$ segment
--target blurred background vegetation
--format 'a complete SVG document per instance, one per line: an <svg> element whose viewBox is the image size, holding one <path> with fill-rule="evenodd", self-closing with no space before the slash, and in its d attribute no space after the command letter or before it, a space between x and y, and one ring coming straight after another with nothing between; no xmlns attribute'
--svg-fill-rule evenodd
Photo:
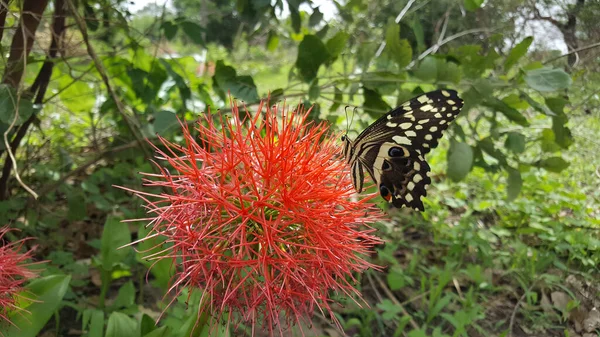
<svg viewBox="0 0 600 337"><path fill-rule="evenodd" d="M351 137L394 106L418 94L440 87L456 88L465 101L464 109L437 148L428 155L434 178L422 214L407 210L391 211L391 222L377 225L386 243L372 259L387 268L381 272L368 272L361 276L361 291L372 308L360 308L350 301L337 312L345 331L336 331L328 320L317 315L308 334L318 336L600 336L600 236L600 72L600 2L593 0L398 0L174 0L168 3L118 0L0 0L0 36L2 52L0 98L0 222L22 230L12 236L36 236L36 260L46 260L42 278L28 287L45 302L24 304L34 318L17 315L13 319L18 327L2 327L5 336L172 336L207 335L201 326L193 331L196 315L186 296L174 303L157 325L153 323L167 303L162 299L171 276L168 263L152 265L131 249L115 249L148 233L142 226L121 224L120 219L145 217L139 201L113 185L137 188L142 184L138 171L151 172L151 150L145 140L156 141L156 133L179 141L177 117L193 120L210 108L228 111L228 93L252 107L263 97L314 106L311 119L329 121L339 130L350 129ZM242 327L235 335L252 334Z"/></svg>

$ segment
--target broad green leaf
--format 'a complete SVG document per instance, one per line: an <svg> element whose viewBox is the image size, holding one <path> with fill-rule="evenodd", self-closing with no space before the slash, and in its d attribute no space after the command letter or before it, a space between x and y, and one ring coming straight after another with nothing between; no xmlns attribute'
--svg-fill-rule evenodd
<svg viewBox="0 0 600 337"><path fill-rule="evenodd" d="M400 25L396 23L392 20L390 20L387 27L386 34L386 50L391 59L395 61L399 67L401 69L405 68L412 60L412 49L408 40L400 38Z"/></svg>
<svg viewBox="0 0 600 337"><path fill-rule="evenodd" d="M539 91L547 92L559 90L568 88L572 82L571 76L561 69L555 69L546 67L527 71L524 77L525 82L532 88Z"/></svg>
<svg viewBox="0 0 600 337"><path fill-rule="evenodd" d="M363 91L364 101L363 105L365 108L365 112L376 119L391 109L391 107L386 103L378 92L374 90L371 90L363 86Z"/></svg>
<svg viewBox="0 0 600 337"><path fill-rule="evenodd" d="M561 150L560 146L556 143L556 140L554 132L552 129L546 129L542 130L541 142L540 144L542 151L551 153L553 152L557 152Z"/></svg>
<svg viewBox="0 0 600 337"><path fill-rule="evenodd" d="M419 18L417 17L411 21L411 27L413 31L417 44L417 45L419 52L420 52L424 51L426 47L425 44L425 36L424 32L423 27Z"/></svg>
<svg viewBox="0 0 600 337"><path fill-rule="evenodd" d="M509 132L508 131L507 136L505 143L505 147L509 150L515 153L520 153L524 152L525 148L525 137L523 134L516 132Z"/></svg>
<svg viewBox="0 0 600 337"><path fill-rule="evenodd" d="M79 80L75 80L68 77L65 77L59 81L60 88L58 89L60 93L59 96L63 104L72 112L90 112L96 104L96 100L97 94L88 83L80 79Z"/></svg>
<svg viewBox="0 0 600 337"><path fill-rule="evenodd" d="M524 110L528 108L530 106L529 105L525 100L521 99L519 95L517 94L510 94L502 99L502 101L512 108L520 110Z"/></svg>
<svg viewBox="0 0 600 337"><path fill-rule="evenodd" d="M462 77L462 72L460 68L456 63L452 62L447 62L445 59L436 59L437 67L437 73L436 80L442 82L450 82L459 84Z"/></svg>
<svg viewBox="0 0 600 337"><path fill-rule="evenodd" d="M545 115L550 116L555 116L555 113L545 105L538 102L525 93L522 93L521 96L527 103L537 111Z"/></svg>
<svg viewBox="0 0 600 337"><path fill-rule="evenodd" d="M0 122L8 125L12 124L15 118L15 114L17 111L16 107L18 107L18 116L14 125L19 126L28 119L33 114L33 104L31 100L23 97L19 97L14 89L10 86L6 84L0 84Z"/></svg>
<svg viewBox="0 0 600 337"><path fill-rule="evenodd" d="M552 129L554 133L556 143L565 149L569 147L573 142L573 138L570 129L566 125L568 118L564 112L564 108L568 101L564 99L559 97L549 98L545 100L546 104L551 111L553 111L556 116L552 116Z"/></svg>
<svg viewBox="0 0 600 337"><path fill-rule="evenodd" d="M309 100L313 101L319 98L320 94L320 88L318 82L318 80L316 80L312 82L309 88L308 94Z"/></svg>
<svg viewBox="0 0 600 337"><path fill-rule="evenodd" d="M234 97L250 102L258 101L258 91L251 76L238 76L235 69L233 67L225 65L220 59L216 65L213 79L221 90L222 99L225 99L225 93L228 89Z"/></svg>
<svg viewBox="0 0 600 337"><path fill-rule="evenodd" d="M502 101L496 98L492 98L487 100L482 104L484 105L494 110L494 111L498 111L502 113L506 117L510 120L520 125L525 126L530 125L525 116L524 116L517 110L509 106Z"/></svg>
<svg viewBox="0 0 600 337"><path fill-rule="evenodd" d="M91 317L91 321L89 327L89 337L103 337L104 335L104 312L100 310L94 310L94 311Z"/></svg>
<svg viewBox="0 0 600 337"><path fill-rule="evenodd" d="M465 0L464 2L465 8L469 11L474 11L480 8L484 1L485 0Z"/></svg>
<svg viewBox="0 0 600 337"><path fill-rule="evenodd" d="M165 21L161 24L161 28L167 40L172 40L176 35L179 26L173 23L173 21Z"/></svg>
<svg viewBox="0 0 600 337"><path fill-rule="evenodd" d="M109 317L107 325L106 333L105 337L113 337L134 336L138 336L137 325L138 325L136 320L130 317L125 314L118 312L113 312Z"/></svg>
<svg viewBox="0 0 600 337"><path fill-rule="evenodd" d="M34 280L26 286L21 298L29 299L27 305L21 304L20 306L26 311L13 311L8 318L14 323L3 329L2 333L6 336L31 337L36 337L41 330L52 316L56 313L60 306L64 296L68 289L71 276L59 275L52 275Z"/></svg>
<svg viewBox="0 0 600 337"><path fill-rule="evenodd" d="M376 71L372 72L369 72L363 75L361 79L363 86L371 90L375 90L382 95L390 95L397 91L399 86L399 82L406 77L404 72L400 76L396 73L391 72L387 71ZM411 98L415 95L413 95L409 98Z"/></svg>
<svg viewBox="0 0 600 337"><path fill-rule="evenodd" d="M437 61L434 57L429 56L422 60L417 68L414 72L414 76L424 81L432 81L436 79L438 71L437 70Z"/></svg>
<svg viewBox="0 0 600 337"><path fill-rule="evenodd" d="M169 131L175 129L179 126L179 122L175 113L171 111L165 110L160 110L154 114L154 119L153 123L154 127L154 131L158 134L163 135Z"/></svg>
<svg viewBox="0 0 600 337"><path fill-rule="evenodd" d="M114 265L122 261L129 253L132 247L123 247L131 242L131 236L127 224L119 222L121 221L113 216L109 216L104 224L104 228L101 240L101 250L102 266L105 271L112 271Z"/></svg>
<svg viewBox="0 0 600 337"><path fill-rule="evenodd" d="M135 302L136 288L131 280L119 288L117 296L111 306L112 309L115 310L123 308L127 308L133 305Z"/></svg>
<svg viewBox="0 0 600 337"><path fill-rule="evenodd" d="M507 200L511 201L517 198L520 193L523 183L520 171L516 169L511 168L506 171L508 171L507 184L506 186Z"/></svg>
<svg viewBox="0 0 600 337"><path fill-rule="evenodd" d="M507 71L523 57L526 53L534 38L530 36L525 38L518 44L513 48L511 50L508 55L504 64L505 71Z"/></svg>
<svg viewBox="0 0 600 337"><path fill-rule="evenodd" d="M305 35L303 40L299 45L297 59L295 64L299 71L301 78L308 83L312 81L316 76L321 65L330 57L327 48L319 38L313 35Z"/></svg>
<svg viewBox="0 0 600 337"><path fill-rule="evenodd" d="M473 161L473 153L472 149L469 145L465 143L452 140L450 143L450 147L447 154L447 173L450 178L455 181L460 181L464 179L470 171L472 167Z"/></svg>
<svg viewBox="0 0 600 337"><path fill-rule="evenodd" d="M323 17L323 13L321 13L318 7L313 9L313 12L309 18L309 26L312 27L316 26L317 25L322 21Z"/></svg>
<svg viewBox="0 0 600 337"><path fill-rule="evenodd" d="M394 291L403 288L406 284L406 278L402 269L396 267L392 267L388 273L387 276L387 282L390 289Z"/></svg>
<svg viewBox="0 0 600 337"><path fill-rule="evenodd" d="M181 21L180 26L181 28L188 38L194 43L201 46L205 46L205 42L203 38L204 28L195 22L189 21Z"/></svg>
<svg viewBox="0 0 600 337"><path fill-rule="evenodd" d="M143 337L165 337L172 336L172 334L167 326L165 326L158 328L148 333L143 335Z"/></svg>
<svg viewBox="0 0 600 337"><path fill-rule="evenodd" d="M539 167L543 168L548 171L558 173L562 171L568 167L569 163L564 160L563 158L559 157L552 157L541 160L537 163Z"/></svg>
<svg viewBox="0 0 600 337"><path fill-rule="evenodd" d="M349 38L349 34L345 32L340 31L325 43L330 56L332 60L338 57L345 48L347 44Z"/></svg>

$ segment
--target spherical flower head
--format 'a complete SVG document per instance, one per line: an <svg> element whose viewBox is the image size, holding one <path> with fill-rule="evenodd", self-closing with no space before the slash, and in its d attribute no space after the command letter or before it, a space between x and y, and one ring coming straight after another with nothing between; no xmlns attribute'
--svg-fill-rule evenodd
<svg viewBox="0 0 600 337"><path fill-rule="evenodd" d="M32 250L22 253L21 251L26 240L21 240L11 243L4 237L9 230L8 226L0 229L0 329L3 325L10 324L8 317L8 313L20 310L16 305L19 294L22 290L23 284L30 278L34 277L37 273L27 268L27 260L31 259ZM0 336L2 336L1 329L0 330Z"/></svg>
<svg viewBox="0 0 600 337"><path fill-rule="evenodd" d="M157 147L160 174L146 174L145 185L162 187L165 193L159 195L132 191L145 200L152 217L151 225L154 233L166 237L174 252L167 258L175 258L179 267L172 288L178 294L183 287L199 288L202 292L201 314L210 314L213 318L226 317L234 323L242 322L267 331L270 335L283 333L286 328L302 319L309 319L316 309L338 323L332 311L332 293L339 292L360 300L360 294L355 288L355 273L374 266L364 259L380 241L369 225L383 217L382 212L370 201L374 196L357 199L346 165L341 159L340 136L329 133L327 125L307 122L308 113L300 106L295 111L261 102L255 114L240 110L233 101L231 116L206 114L196 125L197 138L186 125L182 126L185 145L178 145L159 137L164 147Z"/></svg>

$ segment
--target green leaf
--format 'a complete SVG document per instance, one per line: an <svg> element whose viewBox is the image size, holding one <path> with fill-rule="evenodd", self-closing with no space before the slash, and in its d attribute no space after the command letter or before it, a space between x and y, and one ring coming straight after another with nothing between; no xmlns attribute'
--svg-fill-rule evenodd
<svg viewBox="0 0 600 337"><path fill-rule="evenodd" d="M173 21L164 21L161 25L160 29L162 29L165 36L169 41L173 39L176 35L179 26L173 23Z"/></svg>
<svg viewBox="0 0 600 337"><path fill-rule="evenodd" d="M464 179L470 171L472 167L473 161L473 151L471 147L465 143L452 140L450 143L450 147L447 154L447 161L448 165L447 169L447 173L450 178L455 181L460 181Z"/></svg>
<svg viewBox="0 0 600 337"><path fill-rule="evenodd" d="M530 36L525 38L510 51L508 55L504 64L505 71L507 71L523 57L526 53L534 38Z"/></svg>
<svg viewBox="0 0 600 337"><path fill-rule="evenodd" d="M527 103L537 111L545 115L550 116L555 116L555 113L550 109L546 106L536 101L528 95L526 93L522 93L521 96Z"/></svg>
<svg viewBox="0 0 600 337"><path fill-rule="evenodd" d="M318 82L318 80L316 80L312 82L309 88L308 94L309 100L313 101L319 98L320 94L320 88Z"/></svg>
<svg viewBox="0 0 600 337"><path fill-rule="evenodd" d="M484 1L485 0L465 0L464 2L465 8L469 11L474 11L480 8Z"/></svg>
<svg viewBox="0 0 600 337"><path fill-rule="evenodd" d="M123 247L131 242L131 237L128 226L115 217L109 216L104 224L104 228L101 240L101 248L102 268L106 271L112 271L113 266L123 261L123 260L129 253L132 247Z"/></svg>
<svg viewBox="0 0 600 337"><path fill-rule="evenodd" d="M161 327L156 329L142 336L145 337L165 337L172 336L172 334L169 330L167 326L163 326Z"/></svg>
<svg viewBox="0 0 600 337"><path fill-rule="evenodd" d="M548 171L558 173L562 171L568 167L569 163L564 160L563 158L559 157L552 157L541 160L537 163L538 167L542 168Z"/></svg>
<svg viewBox="0 0 600 337"><path fill-rule="evenodd" d="M238 76L235 69L233 67L225 65L220 59L216 65L213 79L222 91L229 90L234 97L250 102L258 101L259 96L258 95L257 88L251 76ZM224 92L220 93L224 96ZM225 96L220 98L225 99Z"/></svg>
<svg viewBox="0 0 600 337"><path fill-rule="evenodd" d="M332 60L337 58L345 48L347 44L349 38L349 34L345 32L340 31L325 43L330 56Z"/></svg>
<svg viewBox="0 0 600 337"><path fill-rule="evenodd" d="M437 62L435 57L429 56L422 60L417 68L414 73L414 76L422 80L427 82L435 80L437 77L438 70L437 69Z"/></svg>
<svg viewBox="0 0 600 337"><path fill-rule="evenodd" d="M318 7L313 9L313 12L309 18L309 26L312 27L316 26L317 25L322 21L323 17L323 13L321 13Z"/></svg>
<svg viewBox="0 0 600 337"><path fill-rule="evenodd" d="M26 299L32 299L26 305L22 304L21 307L27 311L14 311L9 314L9 318L13 324L2 329L3 336L36 337L41 330L52 316L56 313L60 306L64 296L69 287L71 276L61 275L52 275L45 277L36 279L26 286L21 298Z"/></svg>
<svg viewBox="0 0 600 337"><path fill-rule="evenodd" d="M96 103L96 94L90 85L82 80L74 80L67 76L61 79L59 83L62 88L59 89L59 96L63 104L72 112L88 112L92 110Z"/></svg>
<svg viewBox="0 0 600 337"><path fill-rule="evenodd" d="M392 108L386 103L378 92L374 90L371 90L363 86L363 91L364 101L363 105L366 109L365 110L366 113L375 118L379 117L383 114Z"/></svg>
<svg viewBox="0 0 600 337"><path fill-rule="evenodd" d="M300 75L305 82L309 83L316 77L320 66L330 57L327 48L319 38L313 35L305 35L302 41L299 45L297 59L295 64L299 71Z"/></svg>
<svg viewBox="0 0 600 337"><path fill-rule="evenodd" d="M391 19L388 24L386 32L386 50L391 59L393 59L398 65L400 69L404 68L411 62L412 58L412 49L408 40L400 38L400 25L396 23Z"/></svg>
<svg viewBox="0 0 600 337"><path fill-rule="evenodd" d="M564 108L568 101L562 98L557 97L555 98L548 98L545 100L547 105L550 110L554 112L555 116L552 117L552 128L555 137L554 141L560 146L566 150L573 142L573 138L570 129L566 125L568 118L564 112Z"/></svg>
<svg viewBox="0 0 600 337"><path fill-rule="evenodd" d="M553 129L549 129L545 128L547 129L542 130L541 142L540 144L542 151L551 153L560 151L560 147L556 142L556 138Z"/></svg>
<svg viewBox="0 0 600 337"><path fill-rule="evenodd" d="M181 28L188 38L194 43L201 46L205 46L205 42L203 38L204 28L197 23L190 21L182 21L180 24Z"/></svg>
<svg viewBox="0 0 600 337"><path fill-rule="evenodd" d="M19 97L14 89L10 86L6 84L0 84L0 122L10 125L12 124L18 107L18 116L14 125L19 126L28 119L32 114L34 110L32 100L23 97Z"/></svg>
<svg viewBox="0 0 600 337"><path fill-rule="evenodd" d="M525 116L524 116L517 110L509 106L502 101L496 98L492 98L487 100L482 104L484 105L492 109L492 110L501 112L506 117L510 120L520 125L525 126L530 125Z"/></svg>
<svg viewBox="0 0 600 337"><path fill-rule="evenodd" d="M89 327L89 337L103 337L104 335L104 312L100 310L93 310Z"/></svg>
<svg viewBox="0 0 600 337"><path fill-rule="evenodd" d="M509 132L508 131L507 136L505 143L505 147L509 150L515 153L520 153L524 152L525 148L525 137L523 134L516 132Z"/></svg>
<svg viewBox="0 0 600 337"><path fill-rule="evenodd" d="M135 300L136 290L134 285L131 280L119 288L117 296L114 302L112 303L111 308L113 310L117 310L123 308L127 308L135 304Z"/></svg>
<svg viewBox="0 0 600 337"><path fill-rule="evenodd" d="M271 30L272 31L269 31L267 38L266 46L269 51L273 51L277 49L277 47L279 44L279 37L275 31Z"/></svg>
<svg viewBox="0 0 600 337"><path fill-rule="evenodd" d="M109 317L107 325L107 328L105 337L113 337L134 336L138 336L137 326L137 322L135 319L131 318L125 314L118 312L113 312Z"/></svg>
<svg viewBox="0 0 600 337"><path fill-rule="evenodd" d="M511 168L506 171L508 171L507 186L506 185L507 201L511 201L517 198L520 193L523 183L520 171L512 168Z"/></svg>
<svg viewBox="0 0 600 337"><path fill-rule="evenodd" d="M561 69L555 69L546 67L527 71L524 77L525 82L532 88L539 91L547 92L559 90L568 88L572 82L571 76Z"/></svg>
<svg viewBox="0 0 600 337"><path fill-rule="evenodd" d="M387 276L387 282L390 289L394 291L403 288L406 284L406 277L402 269L397 267L392 267L388 273Z"/></svg>
<svg viewBox="0 0 600 337"><path fill-rule="evenodd" d="M295 33L300 33L301 27L301 18L300 14L298 10L293 8L290 8L290 15L291 19L292 27Z"/></svg>
<svg viewBox="0 0 600 337"><path fill-rule="evenodd" d="M180 124L175 113L171 111L166 110L162 110L154 113L154 119L153 123L154 127L154 131L159 134L163 135L169 131L175 129Z"/></svg>

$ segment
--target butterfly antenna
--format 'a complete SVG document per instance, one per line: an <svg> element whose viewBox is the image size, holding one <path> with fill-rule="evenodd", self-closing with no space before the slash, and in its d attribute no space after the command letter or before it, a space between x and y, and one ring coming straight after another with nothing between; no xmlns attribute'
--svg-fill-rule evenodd
<svg viewBox="0 0 600 337"><path fill-rule="evenodd" d="M346 134L348 134L349 128L351 124L351 122L349 125L348 120L348 114L347 110L349 107L350 106L345 106L345 110L344 108L345 113L346 129Z"/></svg>

